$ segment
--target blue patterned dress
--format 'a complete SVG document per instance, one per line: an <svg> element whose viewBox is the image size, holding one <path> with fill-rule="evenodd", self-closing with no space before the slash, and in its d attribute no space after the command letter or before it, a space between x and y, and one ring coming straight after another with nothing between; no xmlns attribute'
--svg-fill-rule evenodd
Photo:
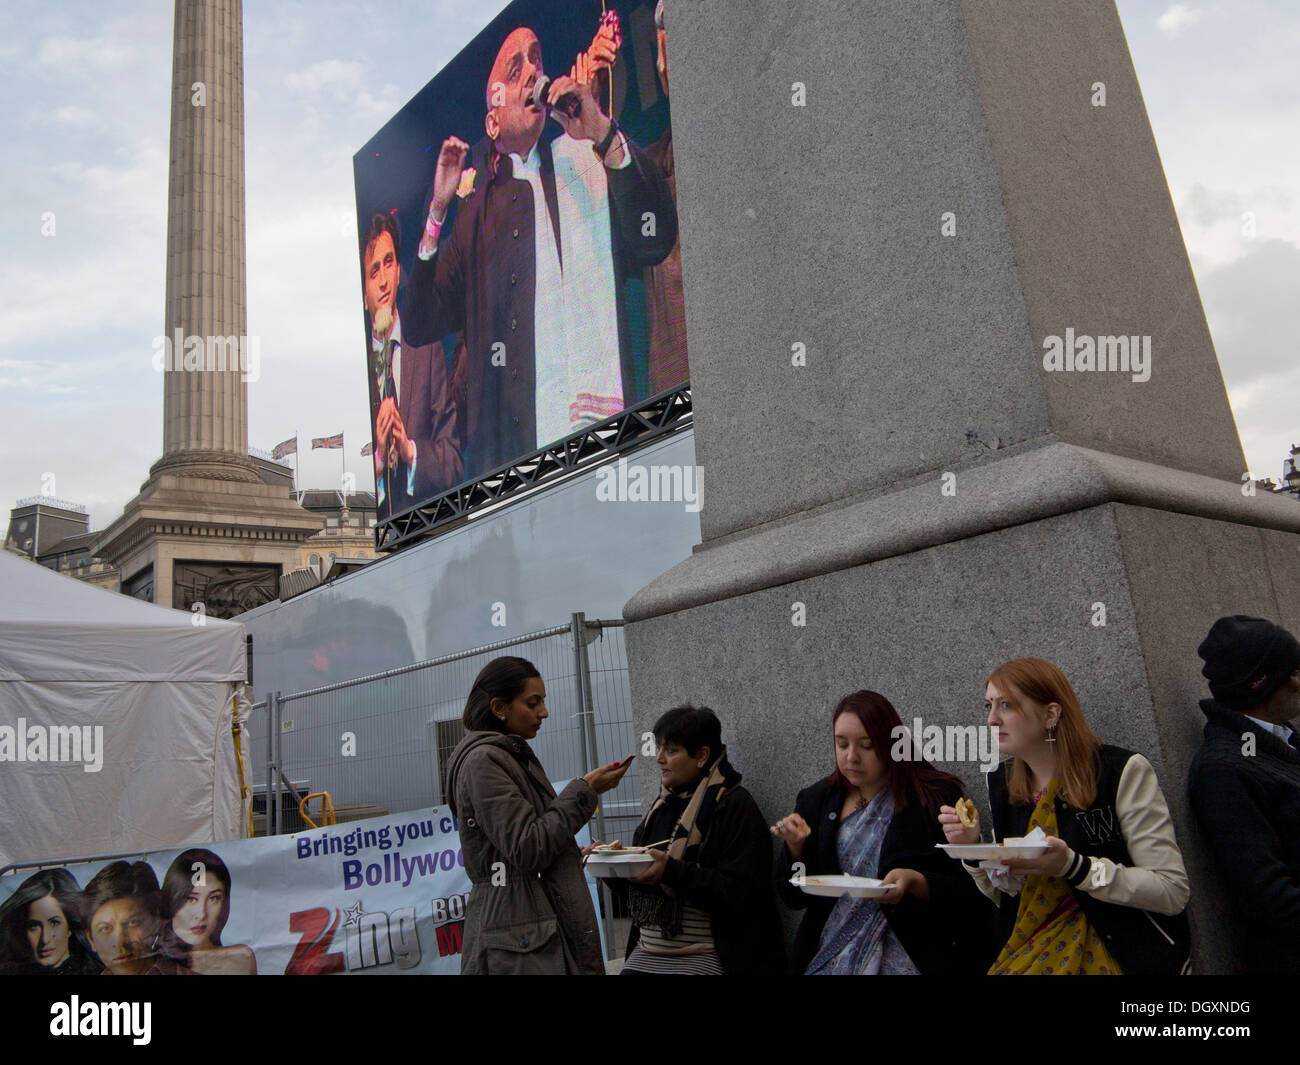
<svg viewBox="0 0 1300 1065"><path fill-rule="evenodd" d="M806 975L831 975L918 974L918 970L897 939L888 923L880 903L875 900L844 895L838 900L825 925L818 952L806 970ZM862 809L853 811L841 820L837 836L837 851L842 871L849 875L876 879L883 840L894 815L895 805L892 789L885 787Z"/></svg>

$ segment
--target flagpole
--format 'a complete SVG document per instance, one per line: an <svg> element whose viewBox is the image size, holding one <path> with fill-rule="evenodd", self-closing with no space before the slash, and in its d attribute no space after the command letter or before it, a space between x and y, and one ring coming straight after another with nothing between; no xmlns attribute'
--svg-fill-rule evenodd
<svg viewBox="0 0 1300 1065"><path fill-rule="evenodd" d="M340 434L341 440L343 445L341 449L341 476L340 485L343 507L347 508L346 475L346 441L345 431Z"/></svg>
<svg viewBox="0 0 1300 1065"><path fill-rule="evenodd" d="M299 435L299 431L296 427L295 432L295 447L294 452L295 458L295 462L293 470L293 480L295 501L301 504L301 499L298 494L297 475L299 465L301 461Z"/></svg>

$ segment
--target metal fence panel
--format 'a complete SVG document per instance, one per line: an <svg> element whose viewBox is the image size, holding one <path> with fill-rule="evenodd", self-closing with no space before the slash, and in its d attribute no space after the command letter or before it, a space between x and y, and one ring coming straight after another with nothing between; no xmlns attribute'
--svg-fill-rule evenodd
<svg viewBox="0 0 1300 1065"><path fill-rule="evenodd" d="M296 817L297 799L309 792L328 792L340 819L400 812L446 802L443 762L461 736L460 718L477 673L495 657L513 653L535 664L545 682L548 716L532 747L552 781L570 780L596 766L640 750L632 741L630 696L621 622L585 622L586 639L575 641L573 626L559 627L396 670L299 693L273 693L256 707L268 715L264 725L253 729L254 779L268 782L255 787L265 831L295 832L306 826ZM602 798L611 838L627 838L640 816L634 765L618 788ZM578 649L584 654L591 681L593 728L585 729ZM274 813L277 790L285 793L278 825ZM588 749L594 734L596 751Z"/></svg>

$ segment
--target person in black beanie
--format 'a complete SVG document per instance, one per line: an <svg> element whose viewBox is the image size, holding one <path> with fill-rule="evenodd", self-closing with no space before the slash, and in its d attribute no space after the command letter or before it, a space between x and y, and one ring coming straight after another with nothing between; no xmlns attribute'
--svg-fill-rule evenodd
<svg viewBox="0 0 1300 1065"><path fill-rule="evenodd" d="M1237 615L1218 619L1198 649L1212 697L1199 703L1207 719L1203 743L1188 771L1191 803L1219 865L1246 931L1245 952L1249 972L1300 975L1300 737L1289 722L1300 725L1300 644L1290 632L1264 619Z"/></svg>

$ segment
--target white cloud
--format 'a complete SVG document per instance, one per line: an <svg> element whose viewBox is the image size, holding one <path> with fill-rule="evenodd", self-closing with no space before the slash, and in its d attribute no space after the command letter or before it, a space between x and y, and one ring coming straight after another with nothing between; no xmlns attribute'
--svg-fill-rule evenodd
<svg viewBox="0 0 1300 1065"><path fill-rule="evenodd" d="M57 236L43 239L35 228L22 241L10 241L9 255L0 260L0 286L7 294L0 313L0 350L12 343L17 354L31 338L57 328L59 335L112 334L125 327L136 333L146 355L151 337L160 331L162 308L161 286L165 265L161 252L165 222L159 204L166 203L167 157L159 145L145 142L122 154L130 162L114 165L67 160L48 166L52 179L41 186L39 201L20 204L37 219L45 209L54 212ZM43 263L41 271L30 270L31 260Z"/></svg>
<svg viewBox="0 0 1300 1065"><path fill-rule="evenodd" d="M309 132L323 134L337 129L332 113L325 124L316 107L332 110L332 104L345 103L355 117L363 119L368 123L384 121L392 115L402 103L396 86L390 83L367 86L365 82L366 68L358 61L331 59L315 63L301 70L284 75L284 84L291 90L315 100L308 106L302 127Z"/></svg>
<svg viewBox="0 0 1300 1065"><path fill-rule="evenodd" d="M1156 19L1156 24L1159 30L1167 36L1173 37L1179 35L1186 29L1202 19L1206 14L1205 10L1189 8L1185 3L1174 3Z"/></svg>
<svg viewBox="0 0 1300 1065"><path fill-rule="evenodd" d="M75 127L86 127L95 123L97 119L96 113L88 109L73 105L57 108L54 112L53 117L56 122Z"/></svg>
<svg viewBox="0 0 1300 1065"><path fill-rule="evenodd" d="M1300 290L1300 246L1281 240L1256 242L1246 253L1227 265L1203 273L1198 282L1231 406L1251 472L1258 476L1276 476L1293 440L1300 440L1300 425L1294 397L1300 393L1300 367L1296 359L1293 328L1295 293Z"/></svg>
<svg viewBox="0 0 1300 1065"><path fill-rule="evenodd" d="M286 86L296 91L311 93L317 93L328 87L340 89L355 89L360 85L363 68L361 62L333 59L316 62L301 70L289 73L285 77Z"/></svg>
<svg viewBox="0 0 1300 1065"><path fill-rule="evenodd" d="M42 41L37 52L37 60L40 66L57 75L64 76L87 73L89 69L104 71L114 71L124 69L134 58L134 51L129 44L108 35L100 37L81 39L64 36L49 36Z"/></svg>

